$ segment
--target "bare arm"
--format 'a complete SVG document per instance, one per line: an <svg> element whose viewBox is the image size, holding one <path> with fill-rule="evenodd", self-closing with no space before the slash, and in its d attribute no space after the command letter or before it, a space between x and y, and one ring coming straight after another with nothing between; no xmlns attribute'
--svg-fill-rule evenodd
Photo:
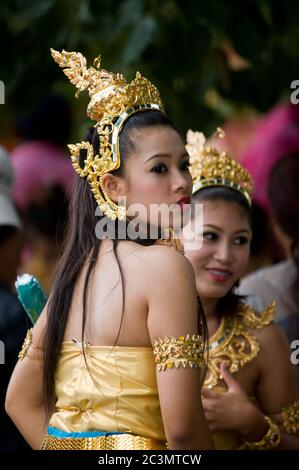
<svg viewBox="0 0 299 470"><path fill-rule="evenodd" d="M153 278L148 280L150 281L148 327L152 344L158 338L186 336L188 334L192 335L198 333L198 326L195 279L193 269L187 260L180 254L166 247L156 247L157 264ZM163 421L168 444L170 449L209 449L213 448L211 437L204 415L200 398L202 369L181 367L157 372L157 384ZM155 265L155 258L151 260Z"/></svg>
<svg viewBox="0 0 299 470"><path fill-rule="evenodd" d="M34 449L39 449L46 431L46 414L43 399L43 391L42 376L43 372L42 353L42 340L41 336L45 323L46 314L44 311L33 329L32 336L32 343L27 352L26 356L18 361L15 368L10 381L7 392L5 406L6 411L28 443Z"/></svg>

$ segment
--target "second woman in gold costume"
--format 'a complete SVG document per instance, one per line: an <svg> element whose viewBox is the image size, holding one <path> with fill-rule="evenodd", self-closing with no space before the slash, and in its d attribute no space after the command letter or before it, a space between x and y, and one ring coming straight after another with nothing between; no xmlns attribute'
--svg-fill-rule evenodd
<svg viewBox="0 0 299 470"><path fill-rule="evenodd" d="M196 204L203 204L203 223L195 236L191 223L184 229L185 239L185 253L194 267L197 289L203 304L207 320L209 334L208 353L208 370L202 391L203 403L216 449L299 449L299 404L294 367L290 361L290 353L287 341L277 325L273 323L275 308L273 304L258 314L232 291L248 263L251 235L250 207L252 192L252 180L246 170L226 153L206 145L203 134L190 131L187 135L187 148L191 157L193 181L193 199Z"/></svg>

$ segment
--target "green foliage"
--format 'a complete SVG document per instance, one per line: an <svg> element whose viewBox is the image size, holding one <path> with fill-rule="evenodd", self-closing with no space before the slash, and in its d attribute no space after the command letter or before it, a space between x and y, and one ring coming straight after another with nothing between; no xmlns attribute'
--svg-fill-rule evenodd
<svg viewBox="0 0 299 470"><path fill-rule="evenodd" d="M298 46L299 42L298 9L295 3L278 0L245 0L241 2L212 0L205 2L193 0L2 0L0 8L1 79L6 85L6 110L17 114L29 111L45 92L51 89L59 90L71 98L75 91L49 56L49 48L81 51L91 62L100 52L103 67L123 74L130 80L137 69L158 86L169 114L183 131L190 127L209 131L235 112L247 108L265 111L275 104L281 97L290 95L290 82L298 78ZM237 71L231 69L224 46L229 42L236 52L250 63L250 67ZM81 99L73 108L77 117L75 132L83 124L82 113L88 99Z"/></svg>

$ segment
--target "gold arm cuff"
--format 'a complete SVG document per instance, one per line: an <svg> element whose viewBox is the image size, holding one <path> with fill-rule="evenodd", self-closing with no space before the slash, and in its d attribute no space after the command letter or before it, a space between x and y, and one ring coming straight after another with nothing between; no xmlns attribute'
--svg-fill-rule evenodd
<svg viewBox="0 0 299 470"><path fill-rule="evenodd" d="M44 439L41 446L41 450L167 450L167 446L166 443L150 438L128 434L119 434L104 436L77 438L73 438L69 437L65 438L61 438L47 434Z"/></svg>
<svg viewBox="0 0 299 470"><path fill-rule="evenodd" d="M18 357L20 360L24 359L25 356L27 356L28 350L30 346L32 343L32 328L28 330L22 346L21 350L18 355Z"/></svg>
<svg viewBox="0 0 299 470"><path fill-rule="evenodd" d="M195 335L191 336L187 335L187 337L181 336L177 338L173 337L166 337L163 339L160 338L154 342L154 346L153 353L154 353L157 371L164 371L168 369L183 367L197 368L205 366L203 355L203 347L202 340L200 335Z"/></svg>
<svg viewBox="0 0 299 470"><path fill-rule="evenodd" d="M252 450L270 450L278 446L280 442L281 438L280 431L278 425L267 416L264 417L268 425L268 429L262 438L258 441L244 441L245 448Z"/></svg>
<svg viewBox="0 0 299 470"><path fill-rule="evenodd" d="M299 430L299 399L297 399L292 403L283 407L281 413L282 421L284 429L288 434L296 434Z"/></svg>

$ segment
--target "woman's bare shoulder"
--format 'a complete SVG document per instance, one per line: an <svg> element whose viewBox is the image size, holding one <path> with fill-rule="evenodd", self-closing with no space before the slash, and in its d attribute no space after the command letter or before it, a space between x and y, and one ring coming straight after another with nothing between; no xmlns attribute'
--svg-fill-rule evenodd
<svg viewBox="0 0 299 470"><path fill-rule="evenodd" d="M194 277L194 272L191 264L187 258L183 254L168 246L158 245L153 245L149 246L140 246L134 250L131 251L131 258L136 258L136 263L138 264L139 268L147 278L152 277L156 279L160 277L164 277L166 275L170 278L177 278L183 275L189 277Z"/></svg>
<svg viewBox="0 0 299 470"><path fill-rule="evenodd" d="M271 323L258 330L254 329L254 335L258 340L263 350L269 351L269 356L275 351L280 348L284 350L284 351L289 349L287 338L282 330L275 322L271 322Z"/></svg>

